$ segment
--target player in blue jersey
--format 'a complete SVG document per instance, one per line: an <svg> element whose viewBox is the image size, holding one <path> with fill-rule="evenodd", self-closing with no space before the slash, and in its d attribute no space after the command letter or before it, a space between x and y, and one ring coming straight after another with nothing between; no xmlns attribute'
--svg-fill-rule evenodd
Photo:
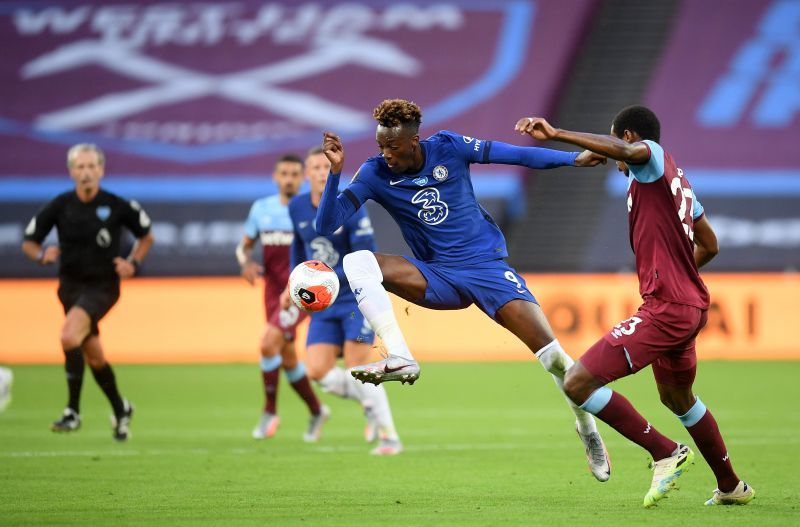
<svg viewBox="0 0 800 527"><path fill-rule="evenodd" d="M317 213L317 230L324 235L332 234L369 199L376 201L393 216L415 257L379 254L364 249L344 256L344 271L362 312L388 351L385 360L351 369L356 378L376 384L386 381L414 382L419 376L419 366L410 352L394 315L387 290L415 304L434 309L462 309L474 303L489 316L520 338L552 375L562 392L565 372L574 363L557 341L541 309L522 278L503 260L508 255L503 234L487 212L477 202L470 179L469 164L474 163L495 163L526 166L532 168L553 168L561 166L595 166L606 159L587 151L580 153L511 145L442 131L425 140L418 138L423 113L416 104L402 99L384 100L372 113L378 124L375 137L381 154L366 160L344 192L338 193L339 178L344 164L344 148L338 136L330 131L324 134L323 150L333 166ZM577 419L577 431L584 444L591 471L598 480L605 481L610 477L610 465L607 453L592 416L567 399Z"/></svg>
<svg viewBox="0 0 800 527"><path fill-rule="evenodd" d="M287 284L289 273L289 254L292 241L292 227L288 212L288 202L299 190L303 180L303 160L294 155L284 155L277 162L272 174L279 193L255 201L251 208L244 226L245 234L236 249L236 256L241 268L241 275L253 286L259 275L264 275L265 281L264 297L267 322L260 344L261 357L260 366L265 396L265 405L261 416L251 435L256 439L273 438L280 422L277 410L277 398L279 382L279 372L282 365L290 385L304 401L311 415L308 428L303 437L306 442L314 442L319 439L322 427L329 414L329 409L322 405L314 392L307 376L304 364L297 359L294 343L297 324L303 319L297 308L280 309L280 297ZM254 260L253 254L257 240L262 244L262 266Z"/></svg>
<svg viewBox="0 0 800 527"><path fill-rule="evenodd" d="M317 233L314 226L318 205L330 171L330 163L319 146L310 151L305 161L305 171L312 191L297 196L289 202L289 213L294 229L291 257L291 267L310 259L321 260L335 270L340 280L340 293L331 308L312 314L308 330L306 360L309 376L318 382L324 391L360 402L369 421L364 437L370 442L380 439L379 443L371 452L377 455L392 455L400 453L402 446L396 431L384 386L361 384L335 362L342 353L347 368L366 363L370 356L374 339L374 333L358 309L355 298L349 288L342 265L342 257L350 252L375 249L373 230L365 209L358 210L344 224L331 235L323 236ZM282 297L283 307L289 307L290 301L287 289Z"/></svg>

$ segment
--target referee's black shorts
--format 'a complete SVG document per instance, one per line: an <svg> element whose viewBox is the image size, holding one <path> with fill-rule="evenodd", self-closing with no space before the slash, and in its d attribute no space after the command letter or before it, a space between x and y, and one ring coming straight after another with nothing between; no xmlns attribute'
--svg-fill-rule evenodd
<svg viewBox="0 0 800 527"><path fill-rule="evenodd" d="M99 335L98 323L116 303L120 294L119 281L108 281L87 283L70 280L62 277L59 284L58 296L66 314L72 307L78 306L87 312L91 320L91 335Z"/></svg>

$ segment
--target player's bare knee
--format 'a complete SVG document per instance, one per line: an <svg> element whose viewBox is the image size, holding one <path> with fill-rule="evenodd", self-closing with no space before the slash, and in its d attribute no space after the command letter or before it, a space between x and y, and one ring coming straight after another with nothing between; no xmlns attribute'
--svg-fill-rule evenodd
<svg viewBox="0 0 800 527"><path fill-rule="evenodd" d="M94 370L98 370L104 367L106 363L104 356L93 356L87 354L85 357L86 362L89 367Z"/></svg>
<svg viewBox="0 0 800 527"><path fill-rule="evenodd" d="M71 328L66 328L62 329L60 338L62 349L66 351L74 349L80 347L85 337L79 334Z"/></svg>
<svg viewBox="0 0 800 527"><path fill-rule="evenodd" d="M283 337L279 332L268 329L263 336L260 345L260 349L262 357L269 358L273 357L282 353L282 350L286 342Z"/></svg>
<svg viewBox="0 0 800 527"><path fill-rule="evenodd" d="M581 381L575 371L574 367L567 370L564 379L564 392L571 400L577 404L582 404L583 400L579 401L580 395L583 391L583 386Z"/></svg>
<svg viewBox="0 0 800 527"><path fill-rule="evenodd" d="M319 359L319 353L312 353L306 348L306 376L313 381L318 381L324 377L326 373L330 370L330 366Z"/></svg>
<svg viewBox="0 0 800 527"><path fill-rule="evenodd" d="M576 363L566 371L564 379L564 392L574 403L579 405L584 403L589 397L593 391L602 386L580 363Z"/></svg>
<svg viewBox="0 0 800 527"><path fill-rule="evenodd" d="M315 381L319 381L326 375L329 370L324 369L322 366L311 361L307 361L306 368L307 375L311 380Z"/></svg>
<svg viewBox="0 0 800 527"><path fill-rule="evenodd" d="M660 399L663 405L675 414L682 415L689 411L695 403L695 398L691 390L688 390L676 388L677 389L660 390Z"/></svg>
<svg viewBox="0 0 800 527"><path fill-rule="evenodd" d="M260 347L261 356L265 358L271 358L280 354L280 347L269 345L262 342L262 344Z"/></svg>

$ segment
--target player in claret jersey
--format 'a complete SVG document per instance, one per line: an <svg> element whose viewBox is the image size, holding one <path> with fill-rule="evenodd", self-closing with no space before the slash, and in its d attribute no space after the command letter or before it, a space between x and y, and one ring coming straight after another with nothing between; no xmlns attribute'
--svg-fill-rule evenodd
<svg viewBox="0 0 800 527"><path fill-rule="evenodd" d="M332 234L370 198L382 205L396 221L415 257L405 257L375 253L363 249L344 256L343 267L359 308L387 349L388 354L385 360L351 369L354 377L376 384L387 381L414 382L421 371L407 345L395 318L386 289L416 304L434 309L463 309L474 303L489 316L522 340L561 388L565 371L573 362L557 341L541 309L522 278L503 260L508 256L503 234L487 212L476 201L468 166L473 163L497 163L535 168L553 168L561 166L594 166L606 159L590 152L565 152L533 147L521 147L442 131L420 141L419 131L422 115L419 106L405 99L384 100L372 113L378 124L375 137L381 154L366 160L344 192L338 193L339 178L344 162L344 150L339 137L329 132L324 135L323 150L333 166L317 212L317 231L324 235ZM592 416L570 402L577 420L577 429L586 451L592 473L601 482L611 477L608 457Z"/></svg>
<svg viewBox="0 0 800 527"><path fill-rule="evenodd" d="M311 414L309 426L303 437L306 442L314 442L319 439L322 426L329 416L329 409L318 400L307 377L304 364L297 359L294 343L297 325L306 315L293 306L281 310L280 296L288 281L289 273L289 251L293 238L293 231L288 212L288 202L299 190L303 180L303 162L298 156L286 155L277 160L272 176L278 188L278 194L254 201L246 221L244 237L236 249L236 256L241 268L242 275L252 286L261 273L266 277L264 295L267 324L261 339L261 359L260 363L265 393L265 406L261 418L251 434L255 439L272 438L280 422L276 408L279 380L279 368L283 366L287 379L306 404ZM263 266L253 261L252 252L258 239L263 247Z"/></svg>
<svg viewBox="0 0 800 527"><path fill-rule="evenodd" d="M694 458L692 450L662 435L622 396L604 385L651 365L662 402L673 412L687 429L717 478L718 487L706 505L743 504L754 498L754 490L736 476L715 419L692 390L696 372L695 338L706 323L710 297L697 269L712 259L718 252L716 237L686 176L660 144L660 123L652 111L642 106L631 106L620 111L614 119L610 135L598 135L557 129L541 118L522 118L516 125L517 130L540 140L557 140L583 147L616 160L618 168L630 178L627 200L631 246L634 252L643 303L635 315L617 325L582 356L567 373L564 390L572 400L607 423L629 439L649 451L654 459L652 484L644 499L645 507L654 506L676 483L676 479L688 469Z"/></svg>

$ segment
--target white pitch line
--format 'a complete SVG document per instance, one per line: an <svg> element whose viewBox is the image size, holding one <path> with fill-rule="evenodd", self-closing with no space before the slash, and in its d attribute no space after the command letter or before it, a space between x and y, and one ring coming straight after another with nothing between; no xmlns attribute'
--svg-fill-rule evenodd
<svg viewBox="0 0 800 527"><path fill-rule="evenodd" d="M246 455L260 454L266 451L260 448L236 448L224 450L216 450L196 448L194 449L155 449L133 450L87 451L16 451L0 453L0 458L70 457L118 457L141 456L207 455L217 454ZM406 447L406 451L432 451L495 450L531 449L530 445L506 443L498 443L494 444L446 444L414 445ZM368 449L370 445L362 444L363 445L323 446L311 446L309 451L319 453L356 452Z"/></svg>
<svg viewBox="0 0 800 527"><path fill-rule="evenodd" d="M142 450L76 451L65 450L61 451L23 451L1 452L0 458L35 458L58 457L101 457L168 456L191 455L204 456L225 454L236 455L258 455L268 451L268 448L239 448L217 450L203 448L181 449L146 449ZM526 451L546 449L552 450L553 445L533 442L534 443L481 443L473 444L465 443L405 445L404 452L467 451L502 451L517 450ZM332 446L309 446L309 453L333 454L365 451L372 447L363 443L359 444ZM741 446L748 445L783 445L800 443L800 438L753 438L729 441L731 445ZM625 443L614 448L635 449L635 445Z"/></svg>

